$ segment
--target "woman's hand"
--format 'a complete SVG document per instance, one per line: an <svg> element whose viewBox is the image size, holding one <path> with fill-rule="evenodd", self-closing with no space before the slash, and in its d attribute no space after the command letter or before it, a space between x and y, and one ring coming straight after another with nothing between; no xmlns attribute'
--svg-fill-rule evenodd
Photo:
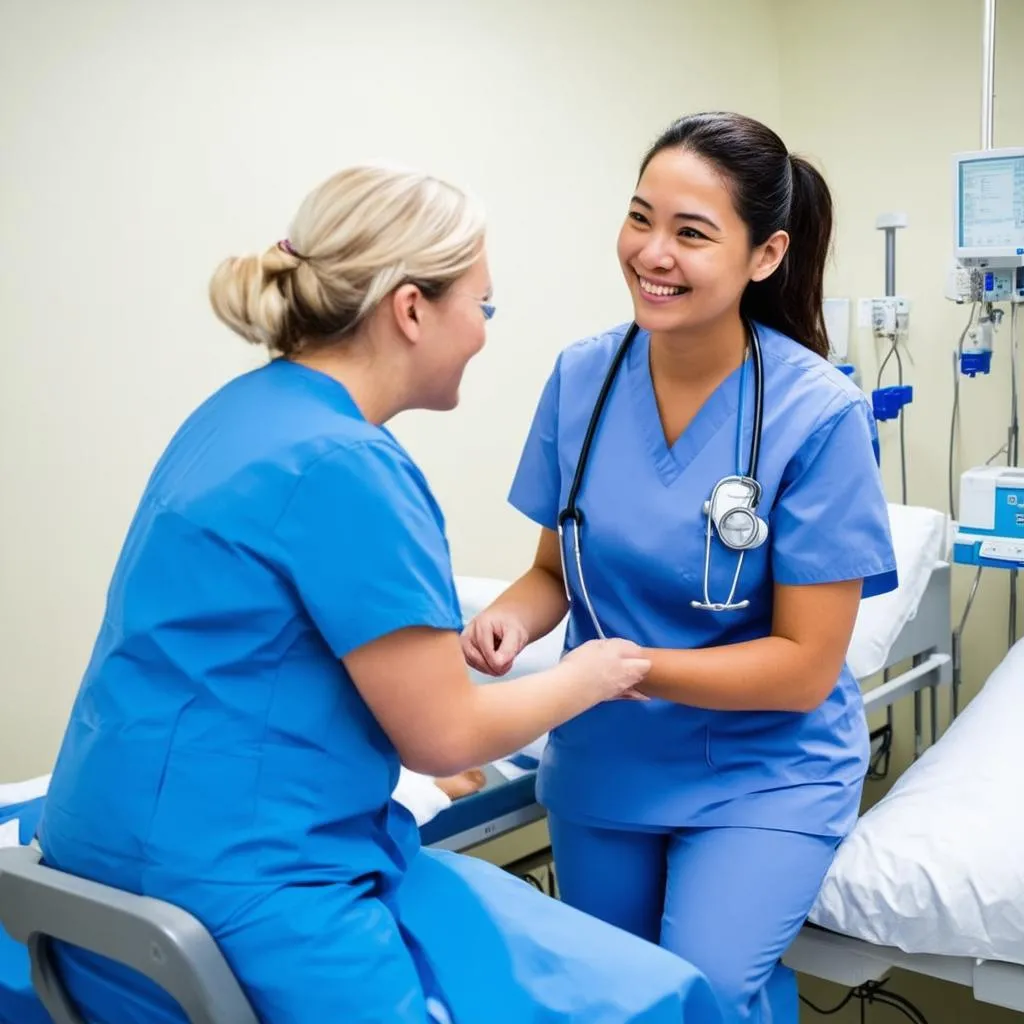
<svg viewBox="0 0 1024 1024"><path fill-rule="evenodd" d="M466 662L477 671L494 676L502 676L509 671L518 655L529 642L529 636L526 625L514 614L493 606L484 610L470 621L461 634L461 645Z"/></svg>
<svg viewBox="0 0 1024 1024"><path fill-rule="evenodd" d="M642 655L642 649L633 642L620 639L588 641L564 656L558 669L569 676L592 700L593 704L616 699L647 699L642 695L633 690L645 677L651 666L651 661Z"/></svg>

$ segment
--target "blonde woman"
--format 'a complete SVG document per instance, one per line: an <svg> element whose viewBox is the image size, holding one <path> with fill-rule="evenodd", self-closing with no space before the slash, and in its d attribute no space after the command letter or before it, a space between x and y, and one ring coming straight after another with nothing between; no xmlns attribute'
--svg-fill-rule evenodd
<svg viewBox="0 0 1024 1024"><path fill-rule="evenodd" d="M201 919L219 943L261 1019L274 1024L441 1021L680 1020L685 1006L712 1006L700 977L674 956L581 915L478 860L423 853L412 815L390 799L400 767L447 776L511 752L557 724L636 685L649 665L622 641L587 644L549 673L482 687L472 685L460 648L461 620L440 511L422 474L384 425L401 410L454 408L464 367L485 343L485 322L493 311L481 213L465 194L425 175L358 167L334 176L304 200L287 238L260 255L224 261L211 280L212 306L222 322L275 357L266 365L227 384L188 418L159 462L142 499L112 580L105 619L75 705L52 781L39 836L46 860L63 870L175 903ZM65 973L89 1020L182 1021L179 1009L146 982L77 951L62 951Z"/></svg>

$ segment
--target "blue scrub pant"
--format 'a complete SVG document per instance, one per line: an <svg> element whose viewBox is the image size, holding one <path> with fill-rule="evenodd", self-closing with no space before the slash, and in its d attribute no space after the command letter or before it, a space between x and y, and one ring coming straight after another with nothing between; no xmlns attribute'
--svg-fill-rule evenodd
<svg viewBox="0 0 1024 1024"><path fill-rule="evenodd" d="M833 858L839 840L791 832L735 827L647 832L610 830L572 823L551 814L549 825L561 899L576 908L663 946L697 967L707 978L718 999L726 1024L796 1024L799 1016L795 974L779 962L806 919Z"/></svg>

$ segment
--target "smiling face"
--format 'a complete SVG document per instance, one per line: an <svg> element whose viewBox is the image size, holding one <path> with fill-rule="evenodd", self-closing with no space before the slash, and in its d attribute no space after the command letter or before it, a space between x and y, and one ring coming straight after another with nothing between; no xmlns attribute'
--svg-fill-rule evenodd
<svg viewBox="0 0 1024 1024"><path fill-rule="evenodd" d="M618 257L633 298L635 319L640 326L652 332L669 333L705 328L724 318L737 317L743 293L749 282L766 278L779 266L789 241L785 232L777 232L761 245L752 248L748 227L738 214L726 180L714 165L682 147L662 149L650 160L639 181L618 239Z"/></svg>

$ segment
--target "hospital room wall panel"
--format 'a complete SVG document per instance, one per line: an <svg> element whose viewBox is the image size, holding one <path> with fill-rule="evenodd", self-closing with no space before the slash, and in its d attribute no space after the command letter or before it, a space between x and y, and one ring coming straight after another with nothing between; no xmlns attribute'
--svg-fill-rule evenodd
<svg viewBox="0 0 1024 1024"><path fill-rule="evenodd" d="M949 160L953 151L980 148L983 0L861 0L856 4L822 3L818 0L780 0L782 127L791 146L816 158L830 179L838 206L835 257L827 281L827 294L854 299L885 294L885 244L874 218L886 211L907 212L910 226L897 232L896 292L911 299L910 359L904 361L906 380L914 385L914 400L906 411L907 502L947 510L948 444L953 395L952 355L968 312L943 297L944 283L951 255L952 213ZM956 471L985 461L1005 443L1010 411L1008 318L996 339L992 374L960 381L961 432ZM1024 2L997 0L995 146L1024 144ZM1007 652L1008 575L991 569L984 573L964 638L964 700L969 699ZM1002 1024L1020 1017L974 1001L968 989L898 972L891 987L916 1001L931 1024ZM888 780L867 784L865 807L879 800L913 757L913 705L906 699L896 709L894 750ZM884 348L875 348L869 332L858 328L853 312L850 360L858 366L865 391L873 390ZM886 491L891 502L901 500L898 426L892 421L879 424ZM974 570L954 566L953 616L960 616ZM841 990L809 980L803 990L822 1005L837 1003ZM840 1024L859 1020L856 1003L830 1019ZM891 1012L879 1007L867 1019L889 1019ZM891 361L883 383L896 382ZM943 695L941 717L946 722L947 699ZM1017 632L1024 631L1024 605ZM809 1012L806 1021L822 1020Z"/></svg>
<svg viewBox="0 0 1024 1024"><path fill-rule="evenodd" d="M774 122L780 114L774 8L770 0L608 3L515 0L357 3L190 0L170 5L111 0L6 4L0 44L0 122L6 158L0 164L0 308L5 318L0 386L0 544L0 780L49 771L74 692L89 656L114 561L150 468L182 418L213 389L262 358L216 322L205 299L208 277L221 257L265 248L286 234L289 218L308 189L339 167L364 159L385 159L446 175L480 194L490 213L490 254L498 310L485 351L470 367L457 413L403 416L396 430L425 468L447 515L455 562L460 572L511 575L532 553L535 533L504 502L536 398L560 347L630 316L614 253L616 234L643 149L675 115L703 106L737 107Z"/></svg>

